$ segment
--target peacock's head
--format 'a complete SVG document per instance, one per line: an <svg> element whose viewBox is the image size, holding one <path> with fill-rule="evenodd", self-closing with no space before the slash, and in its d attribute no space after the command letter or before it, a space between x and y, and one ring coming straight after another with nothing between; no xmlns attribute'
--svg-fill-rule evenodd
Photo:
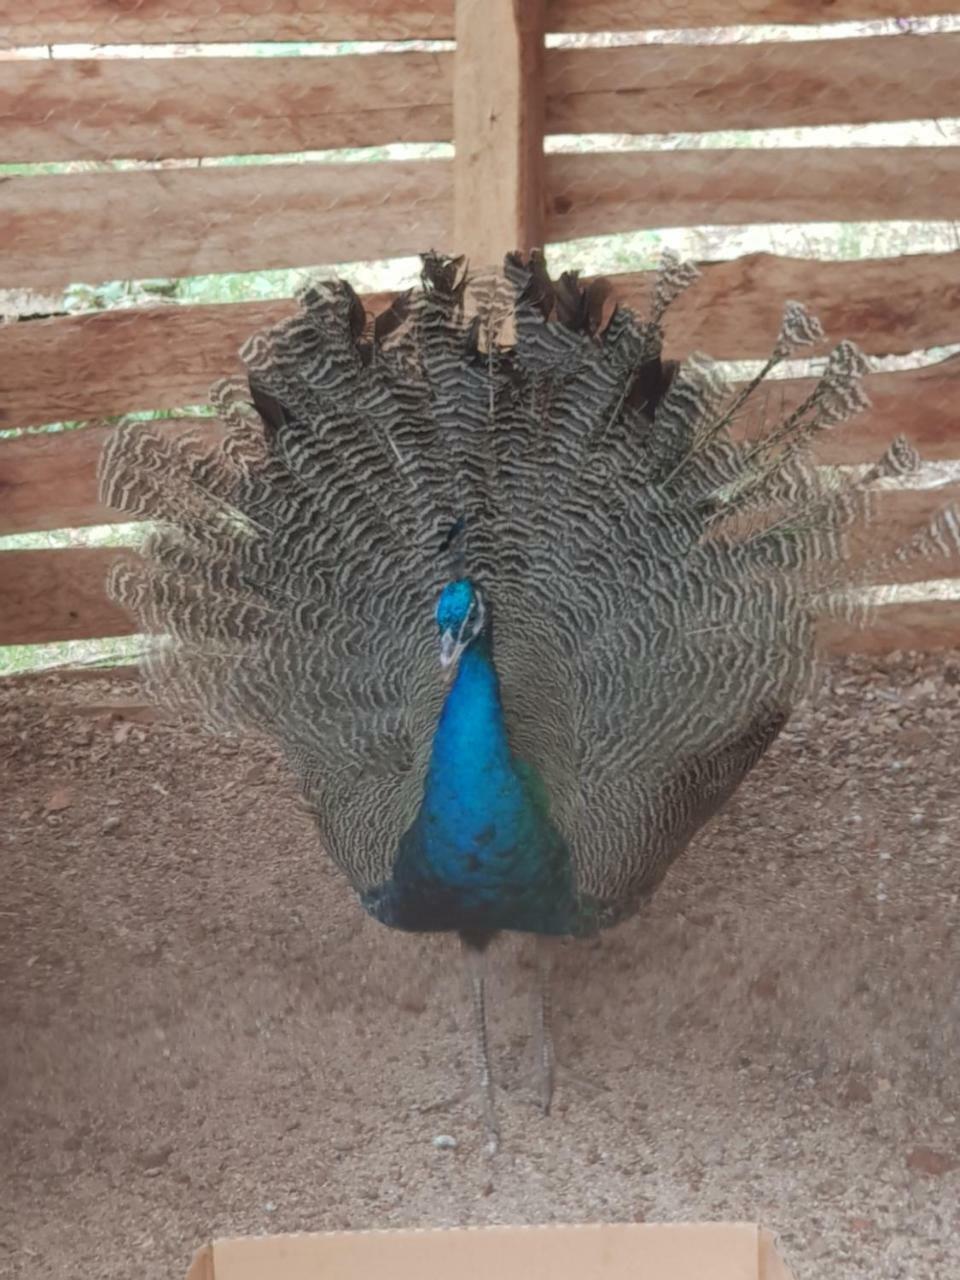
<svg viewBox="0 0 960 1280"><path fill-rule="evenodd" d="M483 631L487 618L487 610L481 590L470 579L462 578L448 583L440 594L436 610L436 619L440 634L440 661L442 667L447 668L455 664L460 655Z"/></svg>

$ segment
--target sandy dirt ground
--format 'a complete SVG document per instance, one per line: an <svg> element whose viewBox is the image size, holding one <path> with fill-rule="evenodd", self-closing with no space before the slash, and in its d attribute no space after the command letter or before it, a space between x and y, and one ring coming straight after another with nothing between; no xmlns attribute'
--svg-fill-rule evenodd
<svg viewBox="0 0 960 1280"><path fill-rule="evenodd" d="M895 658L878 666L857 659L833 665L816 710L801 714L721 818L699 837L644 915L594 942L562 944L557 961L556 1038L566 1068L552 1116L539 1115L530 1084L529 994L535 972L524 940L504 942L494 953L491 1019L503 1139L501 1155L484 1157L474 1097L451 1101L469 1081L468 1014L454 940L396 935L364 917L339 875L324 861L283 769L268 746L222 741L139 715L136 686L112 680L15 684L0 692L2 899L0 903L0 1275L58 1280L166 1280L183 1274L194 1246L213 1235L318 1229L572 1220L760 1219L777 1230L801 1280L923 1280L960 1275L960 661Z"/></svg>

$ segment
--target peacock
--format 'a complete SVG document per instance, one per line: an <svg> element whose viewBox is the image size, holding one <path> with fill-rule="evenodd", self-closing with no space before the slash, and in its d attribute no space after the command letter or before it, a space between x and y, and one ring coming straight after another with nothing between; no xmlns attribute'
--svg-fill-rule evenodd
<svg viewBox="0 0 960 1280"><path fill-rule="evenodd" d="M470 973L480 1094L489 1147L498 1141L484 1009L484 955L502 930L549 939L590 936L635 914L697 831L722 806L769 747L812 684L822 618L864 618L863 584L904 560L960 546L957 518L949 511L894 552L871 554L873 481L913 470L917 455L898 438L866 473L850 477L811 463L811 445L865 407L863 355L847 341L829 353L816 387L791 411L770 412L767 374L824 335L801 304L789 302L769 359L756 377L733 388L705 355L664 359L664 314L698 271L666 253L645 316L618 303L609 281L549 276L542 255L509 255L498 269L472 272L463 258L424 254L420 284L372 318L345 280L311 282L294 317L252 338L241 353L249 376L216 386L217 439L131 422L112 432L100 463L102 501L150 525L140 554L113 566L108 590L153 638L145 663L154 694L218 731L256 731L278 742L295 773L324 850L345 873L367 913L394 929L458 934ZM540 1101L549 1110L554 1078L546 957L535 1028Z"/></svg>

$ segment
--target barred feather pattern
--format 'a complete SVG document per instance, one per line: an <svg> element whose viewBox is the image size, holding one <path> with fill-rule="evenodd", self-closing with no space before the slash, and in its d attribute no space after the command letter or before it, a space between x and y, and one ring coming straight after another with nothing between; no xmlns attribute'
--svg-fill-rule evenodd
<svg viewBox="0 0 960 1280"><path fill-rule="evenodd" d="M477 580L495 609L497 663L512 746L543 778L554 822L569 842L577 891L595 906L583 930L619 921L649 894L696 829L725 801L777 734L814 675L816 620L826 613L866 619L857 590L877 567L851 552L868 546L874 479L907 473L918 461L906 442L896 441L865 478L847 481L809 463L810 444L863 408L864 360L849 342L834 349L815 391L792 413L763 422L737 443L729 432L772 367L823 336L817 322L792 301L762 377L732 391L709 358L696 353L677 367L662 360L663 315L696 271L667 255L647 319L612 304L608 285L549 278L540 259L509 256L500 272L469 276L464 261L426 255L421 286L373 320L345 282L329 280L306 288L297 317L251 339L243 353L250 381L221 384L213 395L223 431L215 447L138 423L114 431L100 464L103 501L153 525L139 557L114 568L109 591L153 638L147 672L156 696L220 730L254 730L276 738L294 765L324 846L360 893L388 880L399 839L416 815L442 692L433 608L443 584L462 574ZM899 559L958 551L960 525L949 511L897 552Z"/></svg>

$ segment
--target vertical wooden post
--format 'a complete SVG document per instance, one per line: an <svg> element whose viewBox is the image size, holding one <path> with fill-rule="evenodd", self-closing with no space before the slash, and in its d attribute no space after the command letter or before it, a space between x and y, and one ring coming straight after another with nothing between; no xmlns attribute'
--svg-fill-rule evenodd
<svg viewBox="0 0 960 1280"><path fill-rule="evenodd" d="M498 265L506 252L542 247L544 240L544 52L545 0L456 0L456 43L454 89L454 252L467 255L473 269Z"/></svg>

